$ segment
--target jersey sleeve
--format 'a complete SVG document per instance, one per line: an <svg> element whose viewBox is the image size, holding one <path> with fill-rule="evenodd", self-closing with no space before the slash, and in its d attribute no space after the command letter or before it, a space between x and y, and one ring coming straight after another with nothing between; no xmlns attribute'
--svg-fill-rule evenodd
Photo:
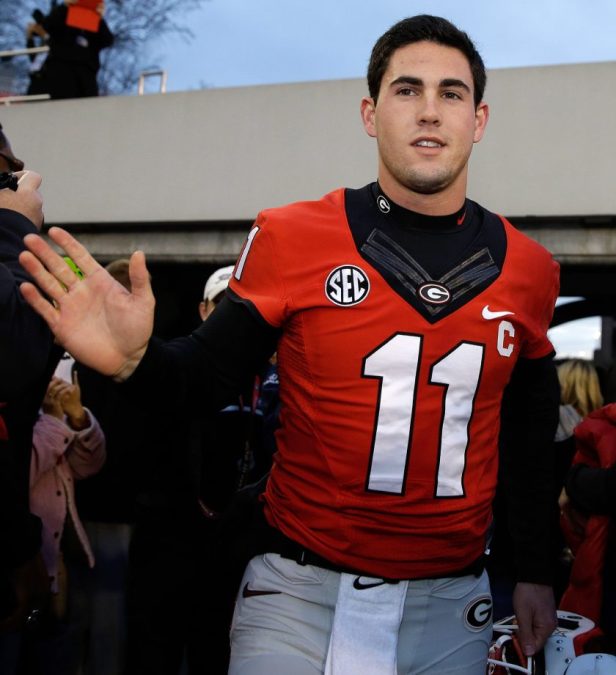
<svg viewBox="0 0 616 675"><path fill-rule="evenodd" d="M553 353L554 349L547 335L547 331L552 320L555 305L559 292L559 264L551 258L547 264L543 265L544 273L537 276L537 290L536 297L533 301L532 314L529 319L527 338L524 342L521 355L523 358L532 359L542 358Z"/></svg>
<svg viewBox="0 0 616 675"><path fill-rule="evenodd" d="M276 245L276 227L284 227L283 223L272 223L265 214L261 212L249 233L235 267L229 286L229 296L233 301L246 303L252 311L256 310L257 314L271 326L280 327L288 315L289 304L280 269L284 264L280 247Z"/></svg>

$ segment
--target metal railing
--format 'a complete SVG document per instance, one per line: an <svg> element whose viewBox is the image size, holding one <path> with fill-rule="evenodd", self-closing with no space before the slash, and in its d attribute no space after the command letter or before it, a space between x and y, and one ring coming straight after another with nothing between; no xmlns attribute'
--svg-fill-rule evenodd
<svg viewBox="0 0 616 675"><path fill-rule="evenodd" d="M145 82L147 78L156 77L160 77L159 88L159 93L166 93L167 85L167 71L161 69L144 71L140 74L138 82L138 95L144 95L145 91ZM36 54L45 53L49 52L49 45L36 47L15 49L7 50L0 50L0 59L9 59L13 57ZM8 105L15 102L37 101L50 99L49 94L40 94L38 95L10 95L4 96L0 95L0 104L4 104Z"/></svg>
<svg viewBox="0 0 616 675"><path fill-rule="evenodd" d="M9 105L13 103L31 102L45 100L50 100L50 94L24 95L15 95L9 94L7 95L0 95L0 105ZM45 53L49 52L49 46L46 45L37 47L13 49L0 51L0 59L9 59L13 57L28 55Z"/></svg>
<svg viewBox="0 0 616 675"><path fill-rule="evenodd" d="M46 100L50 100L50 94L38 94L36 95L8 95L4 96L0 95L0 105L10 105L14 103L30 102Z"/></svg>
<svg viewBox="0 0 616 675"><path fill-rule="evenodd" d="M24 48L8 50L4 50L0 51L0 59L7 59L16 56L28 55L32 54L47 53L49 50L49 46L45 45L45 46L34 47L30 48Z"/></svg>
<svg viewBox="0 0 616 675"><path fill-rule="evenodd" d="M144 95L145 91L145 82L146 78L153 77L160 77L159 93L166 93L167 81L167 72L164 70L148 70L150 71L145 71L140 74L138 82L138 95Z"/></svg>

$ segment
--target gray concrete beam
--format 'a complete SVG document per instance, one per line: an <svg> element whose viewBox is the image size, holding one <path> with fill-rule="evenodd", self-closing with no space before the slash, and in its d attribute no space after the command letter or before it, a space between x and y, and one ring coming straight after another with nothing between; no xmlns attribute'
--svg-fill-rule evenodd
<svg viewBox="0 0 616 675"><path fill-rule="evenodd" d="M158 94L54 101L8 106L1 111L2 122L18 155L44 175L47 223L108 223L252 220L260 209L302 199L314 199L338 186L358 187L376 178L376 143L363 132L358 105L367 88L361 79ZM616 109L616 89L607 83L616 81L616 62L490 70L486 98L492 111L485 138L475 147L470 170L469 195L490 209L511 216L578 216L616 213L616 136L612 111Z"/></svg>

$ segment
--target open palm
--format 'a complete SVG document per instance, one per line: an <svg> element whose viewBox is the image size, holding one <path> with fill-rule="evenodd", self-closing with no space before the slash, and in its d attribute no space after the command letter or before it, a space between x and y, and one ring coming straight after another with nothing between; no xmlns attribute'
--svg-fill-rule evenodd
<svg viewBox="0 0 616 675"><path fill-rule="evenodd" d="M138 251L132 255L129 270L132 292L128 291L99 264L77 240L60 228L50 228L49 237L67 253L82 271L85 278L79 279L63 259L38 235L27 235L24 240L28 250L20 254L20 263L32 276L38 287L28 283L22 284L21 291L28 303L45 319L57 340L76 360L105 374L125 378L134 370L143 355L152 332L155 300L153 296L143 253Z"/></svg>

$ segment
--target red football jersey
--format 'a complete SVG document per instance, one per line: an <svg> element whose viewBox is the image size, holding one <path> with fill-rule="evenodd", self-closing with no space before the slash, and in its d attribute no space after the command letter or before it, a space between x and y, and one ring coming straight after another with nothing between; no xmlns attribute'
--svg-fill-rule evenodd
<svg viewBox="0 0 616 675"><path fill-rule="evenodd" d="M346 216L344 190L336 190L319 201L298 203L260 213L236 265L230 288L236 295L252 304L267 323L283 329L278 348L281 408L277 455L265 495L267 520L290 538L336 564L388 578L419 578L440 576L466 568L484 552L496 482L501 397L518 357L541 358L553 352L546 334L558 291L558 266L547 251L500 219L506 238L506 252L500 275L485 289L443 318L432 322L401 297L357 249ZM436 304L440 289L425 288Z"/></svg>

